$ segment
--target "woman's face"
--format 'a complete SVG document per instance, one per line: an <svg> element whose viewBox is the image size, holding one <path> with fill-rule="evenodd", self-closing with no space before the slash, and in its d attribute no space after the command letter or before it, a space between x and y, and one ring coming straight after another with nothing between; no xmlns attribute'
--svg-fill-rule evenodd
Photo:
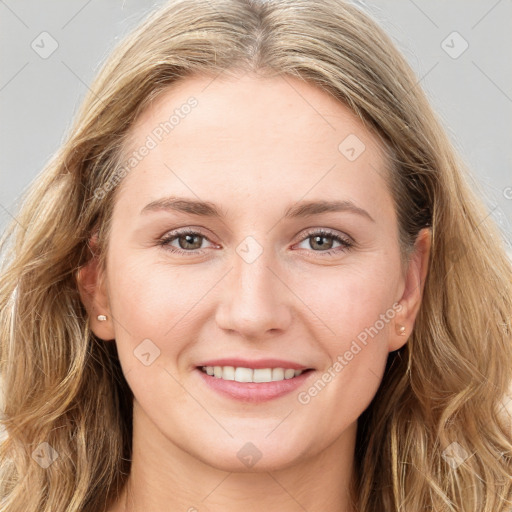
<svg viewBox="0 0 512 512"><path fill-rule="evenodd" d="M115 338L123 371L134 394L134 419L157 446L175 446L211 466L239 471L256 464L260 468L285 467L317 454L356 429L356 421L373 398L381 381L388 353L403 345L411 331L421 294L421 261L401 266L397 221L391 195L386 185L385 163L373 137L345 106L312 85L290 77L266 79L248 74L239 79L189 78L168 90L149 107L132 128L128 157L133 167L120 185L114 209L105 280L95 295L96 312L111 315L108 322L92 322L96 334L106 340ZM256 369L260 372L222 369L222 377L206 375L198 368L210 362L212 366ZM309 369L297 378L274 368ZM406 327L406 336L397 334L398 324ZM277 379L272 382L240 382L252 378L256 380Z"/></svg>

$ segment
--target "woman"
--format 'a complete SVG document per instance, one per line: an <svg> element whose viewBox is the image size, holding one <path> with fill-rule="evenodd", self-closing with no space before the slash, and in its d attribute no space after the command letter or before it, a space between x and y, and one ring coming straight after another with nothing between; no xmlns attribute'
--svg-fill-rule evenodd
<svg viewBox="0 0 512 512"><path fill-rule="evenodd" d="M512 507L511 429L504 405L512 376L511 309L511 269L494 224L464 180L464 169L407 63L380 28L356 7L338 0L279 1L223 0L173 0L149 17L113 53L92 85L67 141L32 186L3 241L4 264L0 291L2 372L5 400L3 423L8 435L1 448L1 494L4 511L83 511L244 510L367 512L409 510L504 512Z"/></svg>

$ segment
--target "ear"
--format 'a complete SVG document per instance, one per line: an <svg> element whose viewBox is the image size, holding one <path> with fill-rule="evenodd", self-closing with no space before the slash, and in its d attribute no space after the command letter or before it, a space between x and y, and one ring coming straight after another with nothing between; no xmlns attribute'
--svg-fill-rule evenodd
<svg viewBox="0 0 512 512"><path fill-rule="evenodd" d="M111 315L104 273L102 271L99 262L97 247L97 232L89 239L89 246L92 250L93 256L87 263L78 270L76 277L80 297L89 315L90 328L97 337L106 341L115 339L114 327ZM108 320L101 321L97 319L98 315L105 315Z"/></svg>
<svg viewBox="0 0 512 512"><path fill-rule="evenodd" d="M390 334L389 347L390 352L397 350L405 344L412 331L416 317L420 307L427 273L431 246L431 229L425 228L419 232L411 255L406 269L403 289L399 303L401 307L395 316L395 325ZM399 334L399 326L403 326L405 330L404 334Z"/></svg>

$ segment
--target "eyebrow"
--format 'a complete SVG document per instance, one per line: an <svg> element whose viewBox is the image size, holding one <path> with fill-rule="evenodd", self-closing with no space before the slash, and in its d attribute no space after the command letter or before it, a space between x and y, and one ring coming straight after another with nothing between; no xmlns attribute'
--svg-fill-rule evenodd
<svg viewBox="0 0 512 512"><path fill-rule="evenodd" d="M357 206L349 200L337 200L335 201L308 201L298 203L287 209L285 213L285 218L300 218L330 212L348 212L357 214L362 216L373 222L376 222L367 211Z"/></svg>
<svg viewBox="0 0 512 512"><path fill-rule="evenodd" d="M153 201L145 206L140 213L143 214L153 211L173 211L207 217L225 218L226 214L223 210L211 202L195 200L173 196L169 196ZM284 214L284 219L299 218L303 218L324 213L335 212L345 212L354 213L362 216L373 222L376 222L367 211L357 206L350 201L346 200L327 201L324 200L320 201L303 201L293 205L286 210Z"/></svg>

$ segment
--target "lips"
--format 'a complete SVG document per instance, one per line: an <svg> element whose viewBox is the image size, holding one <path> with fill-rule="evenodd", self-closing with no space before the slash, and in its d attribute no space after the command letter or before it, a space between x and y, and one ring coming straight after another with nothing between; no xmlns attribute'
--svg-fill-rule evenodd
<svg viewBox="0 0 512 512"><path fill-rule="evenodd" d="M289 394L295 391L307 381L314 377L315 373L313 370L305 370L297 376L288 379L268 382L239 382L235 380L227 380L210 375L198 368L193 371L194 376L199 378L208 388L221 395L232 400L242 401L248 403L260 403L279 398ZM294 370L299 372L302 370Z"/></svg>
<svg viewBox="0 0 512 512"><path fill-rule="evenodd" d="M264 402L281 397L290 393L302 385L306 380L310 380L315 373L314 368L293 361L275 358L270 358L254 360L241 358L220 358L209 360L203 360L196 366L193 373L208 387L223 396L232 399L255 403Z"/></svg>
<svg viewBox="0 0 512 512"><path fill-rule="evenodd" d="M273 358L269 359L251 360L239 358L219 358L221 359L207 360L203 361L197 364L197 368L212 366L211 367L219 366L222 367L226 366L250 368L254 369L273 368L287 368L297 370L302 370L313 369L313 368L291 361Z"/></svg>

